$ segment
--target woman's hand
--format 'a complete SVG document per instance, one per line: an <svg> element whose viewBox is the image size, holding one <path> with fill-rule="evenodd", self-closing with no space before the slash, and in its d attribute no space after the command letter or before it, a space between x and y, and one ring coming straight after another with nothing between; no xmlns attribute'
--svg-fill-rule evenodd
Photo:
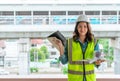
<svg viewBox="0 0 120 81"><path fill-rule="evenodd" d="M55 37L53 37L53 40L58 47L60 54L61 56L64 52L64 47L61 40L60 40Z"/></svg>
<svg viewBox="0 0 120 81"><path fill-rule="evenodd" d="M54 36L52 41L60 48L63 46L62 43L63 42L55 37Z"/></svg>
<svg viewBox="0 0 120 81"><path fill-rule="evenodd" d="M105 61L106 60L102 60L100 59L95 62L96 65L100 65L101 63Z"/></svg>

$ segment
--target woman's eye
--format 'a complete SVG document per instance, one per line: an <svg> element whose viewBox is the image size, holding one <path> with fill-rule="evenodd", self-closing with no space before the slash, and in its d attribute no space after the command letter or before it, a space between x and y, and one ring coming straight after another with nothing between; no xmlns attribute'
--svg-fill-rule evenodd
<svg viewBox="0 0 120 81"><path fill-rule="evenodd" d="M79 28L82 28L82 26L79 26Z"/></svg>

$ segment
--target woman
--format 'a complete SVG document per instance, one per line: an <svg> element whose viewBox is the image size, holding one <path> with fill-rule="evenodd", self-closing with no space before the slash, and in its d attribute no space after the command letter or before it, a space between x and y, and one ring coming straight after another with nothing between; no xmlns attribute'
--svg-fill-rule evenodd
<svg viewBox="0 0 120 81"><path fill-rule="evenodd" d="M60 40L59 39L56 43L59 45L60 57L61 58L59 58L62 63L62 64L66 64L68 61L68 81L96 81L94 70L94 66L97 65L98 65L102 62L101 60L97 60L97 61L93 63L89 63L88 59L93 59L94 55L94 51L99 51L99 47L97 43L95 43L94 37L91 31L90 25L86 16L84 15L80 15L77 20L76 25L74 31L74 36L70 39L68 39L67 44L65 48L65 49Z"/></svg>

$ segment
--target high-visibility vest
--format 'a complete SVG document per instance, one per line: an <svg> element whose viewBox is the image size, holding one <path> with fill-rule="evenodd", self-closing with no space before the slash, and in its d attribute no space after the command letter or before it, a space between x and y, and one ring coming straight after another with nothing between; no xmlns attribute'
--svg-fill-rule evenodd
<svg viewBox="0 0 120 81"><path fill-rule="evenodd" d="M94 71L94 64L91 64L87 61L79 61L82 60L93 59L94 55L94 45L95 47L94 39L92 42L88 42L88 43L85 53L83 54L81 46L79 42L76 42L72 40L74 39L69 39L68 42L68 81L84 81L83 78L86 78L86 81L96 81L96 79Z"/></svg>

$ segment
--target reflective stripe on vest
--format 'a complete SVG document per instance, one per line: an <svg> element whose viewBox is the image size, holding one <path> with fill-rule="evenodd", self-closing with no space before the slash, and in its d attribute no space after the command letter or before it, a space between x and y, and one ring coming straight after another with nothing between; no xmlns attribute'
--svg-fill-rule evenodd
<svg viewBox="0 0 120 81"><path fill-rule="evenodd" d="M80 71L78 71L68 70L68 73L72 74L83 75L84 73ZM87 71L86 70L85 75L93 74L94 72L94 70L90 70L92 71Z"/></svg>

